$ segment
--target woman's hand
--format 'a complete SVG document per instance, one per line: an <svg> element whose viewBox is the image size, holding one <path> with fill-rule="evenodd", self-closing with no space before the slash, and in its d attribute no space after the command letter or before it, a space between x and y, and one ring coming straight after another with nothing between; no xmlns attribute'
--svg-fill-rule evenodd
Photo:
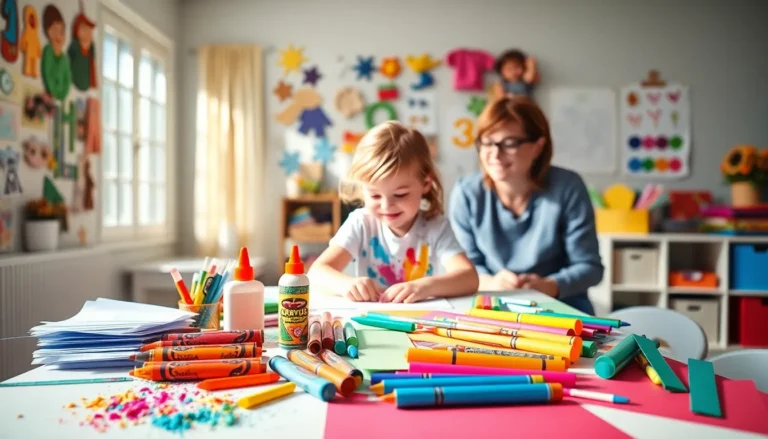
<svg viewBox="0 0 768 439"><path fill-rule="evenodd" d="M347 289L343 294L348 300L359 302L375 302L379 300L379 296L381 292L377 284L373 279L366 277L360 277L352 279Z"/></svg>
<svg viewBox="0 0 768 439"><path fill-rule="evenodd" d="M399 283L391 286L385 290L380 299L381 302L404 303L412 303L421 301L429 297L427 285L424 280L429 278L425 278L414 281Z"/></svg>
<svg viewBox="0 0 768 439"><path fill-rule="evenodd" d="M519 288L520 284L520 279L518 275L508 270L504 269L493 276L492 286L494 287L494 290L504 291L505 290L513 290Z"/></svg>
<svg viewBox="0 0 768 439"><path fill-rule="evenodd" d="M550 278L542 278L536 274L522 274L518 277L521 288L532 289L536 290L555 298L558 294L558 286L556 281Z"/></svg>

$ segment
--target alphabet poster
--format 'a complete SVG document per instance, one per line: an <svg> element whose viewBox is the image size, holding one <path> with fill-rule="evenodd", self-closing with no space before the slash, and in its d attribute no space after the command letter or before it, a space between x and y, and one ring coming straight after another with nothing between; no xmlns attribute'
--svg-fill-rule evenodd
<svg viewBox="0 0 768 439"><path fill-rule="evenodd" d="M620 120L621 132L619 142L622 153L621 169L623 174L631 176L675 179L688 176L690 172L691 141L689 92L687 87L679 84L667 84L663 86L643 87L639 83L621 89Z"/></svg>

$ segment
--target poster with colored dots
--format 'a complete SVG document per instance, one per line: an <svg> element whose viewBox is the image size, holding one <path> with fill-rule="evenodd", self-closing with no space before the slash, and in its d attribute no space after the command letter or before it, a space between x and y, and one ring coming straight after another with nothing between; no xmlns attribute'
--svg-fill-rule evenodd
<svg viewBox="0 0 768 439"><path fill-rule="evenodd" d="M621 128L620 141L622 153L621 173L632 176L675 179L688 176L690 172L690 158L692 149L690 131L690 105L688 87L678 84L670 84L660 87L644 87L638 84L622 88L620 107L620 124Z"/></svg>

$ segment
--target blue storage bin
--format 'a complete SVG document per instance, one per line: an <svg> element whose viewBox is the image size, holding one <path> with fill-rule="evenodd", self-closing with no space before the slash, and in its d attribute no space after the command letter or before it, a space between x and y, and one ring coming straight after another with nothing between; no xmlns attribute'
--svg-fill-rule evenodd
<svg viewBox="0 0 768 439"><path fill-rule="evenodd" d="M730 288L740 290L768 290L768 243L763 243L759 244L734 244L731 246L730 269Z"/></svg>

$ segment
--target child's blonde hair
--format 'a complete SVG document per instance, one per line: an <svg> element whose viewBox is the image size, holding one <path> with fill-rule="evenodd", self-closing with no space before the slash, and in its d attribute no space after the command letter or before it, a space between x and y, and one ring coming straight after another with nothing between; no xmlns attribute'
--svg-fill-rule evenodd
<svg viewBox="0 0 768 439"><path fill-rule="evenodd" d="M426 139L419 131L408 128L396 121L389 121L380 124L369 130L362 138L358 144L348 173L347 180L340 185L340 196L343 201L350 203L358 203L362 202L360 183L371 183L396 174L401 169L416 164L421 178L431 178L432 185L423 198L428 204L424 211L424 218L429 219L444 213L443 198L443 188L436 170Z"/></svg>

